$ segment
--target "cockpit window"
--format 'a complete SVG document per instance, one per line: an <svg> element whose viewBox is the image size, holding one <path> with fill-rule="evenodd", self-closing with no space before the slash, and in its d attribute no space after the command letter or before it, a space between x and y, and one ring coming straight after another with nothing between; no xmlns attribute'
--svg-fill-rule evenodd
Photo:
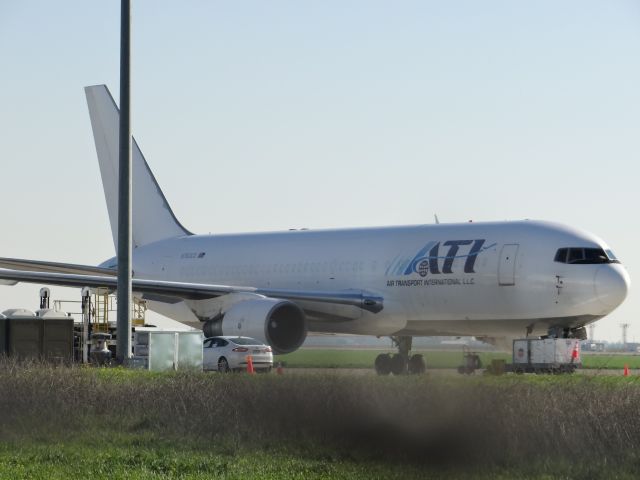
<svg viewBox="0 0 640 480"><path fill-rule="evenodd" d="M585 248L584 251L585 255L584 262L587 263L608 263L609 260L605 252L601 249L593 249Z"/></svg>
<svg viewBox="0 0 640 480"><path fill-rule="evenodd" d="M607 256L611 263L620 263L620 262L614 254L611 249L608 249L605 251Z"/></svg>
<svg viewBox="0 0 640 480"><path fill-rule="evenodd" d="M567 248L560 248L557 252L555 258L555 262L566 263L567 261L567 254L569 249Z"/></svg>
<svg viewBox="0 0 640 480"><path fill-rule="evenodd" d="M557 252L554 260L559 263L578 264L591 264L614 263L620 263L613 254L609 255L609 251L605 252L603 249L597 248L586 248L577 247L573 248L560 248Z"/></svg>
<svg viewBox="0 0 640 480"><path fill-rule="evenodd" d="M584 249L576 248L571 248L570 250L569 248L569 253L567 263L573 263L582 262L584 259Z"/></svg>

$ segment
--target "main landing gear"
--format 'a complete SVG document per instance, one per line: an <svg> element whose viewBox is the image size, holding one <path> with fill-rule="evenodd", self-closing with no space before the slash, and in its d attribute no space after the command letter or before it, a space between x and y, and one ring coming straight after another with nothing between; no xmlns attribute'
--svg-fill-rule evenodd
<svg viewBox="0 0 640 480"><path fill-rule="evenodd" d="M584 327L567 328L563 327L552 327L548 329L548 336L540 338L574 338L582 340L586 340L588 337L586 328Z"/></svg>
<svg viewBox="0 0 640 480"><path fill-rule="evenodd" d="M391 338L398 350L398 354L381 354L376 357L375 362L375 370L378 375L387 375L391 373L395 375L412 374L421 374L425 372L426 368L426 364L423 355L419 354L410 355L412 340L412 336L392 336Z"/></svg>

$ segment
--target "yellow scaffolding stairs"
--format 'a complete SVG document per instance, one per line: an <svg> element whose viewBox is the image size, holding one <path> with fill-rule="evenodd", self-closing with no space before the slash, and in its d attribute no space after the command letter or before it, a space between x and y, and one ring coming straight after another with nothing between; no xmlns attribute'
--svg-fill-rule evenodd
<svg viewBox="0 0 640 480"><path fill-rule="evenodd" d="M109 333L109 322L110 312L117 312L117 303L116 296L110 294L106 291L104 292L99 290L94 293L92 319L92 331L96 333L100 332L105 333ZM131 322L133 327L144 326L145 322L147 306L146 301L137 299L134 296L132 303L132 309Z"/></svg>
<svg viewBox="0 0 640 480"><path fill-rule="evenodd" d="M80 343L79 347L82 351L82 362L88 362L88 345L92 343L89 337L89 330L93 333L105 333L110 334L110 317L117 318L117 301L116 296L110 295L108 290L104 289L97 289L87 298L91 299L90 304L90 311L85 309L85 300L78 301L70 300L54 300L54 309L58 311L64 311L75 316L81 316L80 329L76 332L79 334L78 339ZM140 327L145 325L145 321L147 308L146 301L134 298L132 300L132 309L131 322L133 327ZM74 311L79 307L81 311Z"/></svg>

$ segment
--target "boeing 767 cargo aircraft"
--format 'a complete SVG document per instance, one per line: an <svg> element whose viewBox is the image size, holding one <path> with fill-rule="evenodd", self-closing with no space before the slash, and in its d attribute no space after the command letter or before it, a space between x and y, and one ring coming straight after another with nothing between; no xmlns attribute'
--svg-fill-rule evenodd
<svg viewBox="0 0 640 480"><path fill-rule="evenodd" d="M303 344L308 331L391 336L399 347L399 354L380 358L376 363L397 372L421 370L421 356L410 357L412 336L471 335L483 338L509 338L527 334L583 338L585 325L606 316L625 300L629 284L629 275L607 245L596 236L561 224L537 221L448 224L325 230L306 230L249 234L199 235L189 232L176 218L135 141L133 147L133 294L147 301L150 309L182 322L201 325L206 335L244 335L264 340L278 353L292 352ZM105 85L85 88L114 243L117 239L118 124L120 112ZM116 287L116 259L107 260L98 267L14 259L0 259L0 277L6 283L27 282L82 287Z"/></svg>

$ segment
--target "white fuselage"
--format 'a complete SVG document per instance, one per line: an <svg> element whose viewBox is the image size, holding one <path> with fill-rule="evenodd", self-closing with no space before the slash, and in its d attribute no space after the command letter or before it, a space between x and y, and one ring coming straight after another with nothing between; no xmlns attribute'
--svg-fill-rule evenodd
<svg viewBox="0 0 640 480"><path fill-rule="evenodd" d="M366 291L384 298L384 310L375 314L356 307L299 302L306 312L310 331L378 335L470 335L496 337L525 335L526 331L544 335L550 327L574 328L599 319L617 307L626 297L629 279L624 267L618 263L573 264L553 261L560 248L609 248L595 236L562 225L535 221L450 224L335 230L304 230L270 233L231 235L195 235L159 241L135 249L133 263L135 277L194 283L245 286L276 289ZM178 306L150 301L150 308L180 321L190 323L205 319L217 300L186 301Z"/></svg>

